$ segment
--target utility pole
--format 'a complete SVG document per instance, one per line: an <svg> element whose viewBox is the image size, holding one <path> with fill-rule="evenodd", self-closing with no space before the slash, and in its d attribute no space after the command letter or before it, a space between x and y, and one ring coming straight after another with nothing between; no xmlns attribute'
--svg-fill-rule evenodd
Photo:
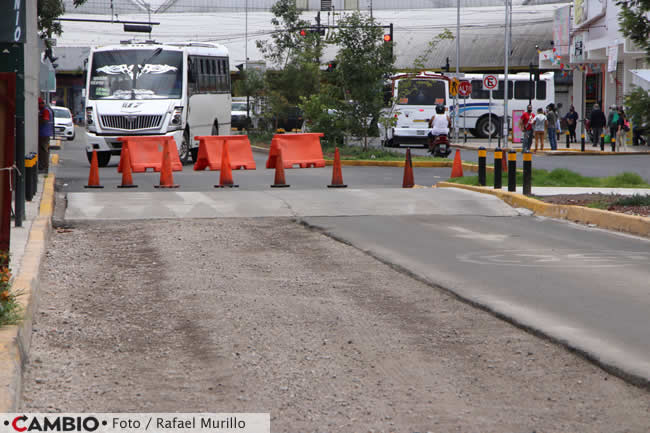
<svg viewBox="0 0 650 433"><path fill-rule="evenodd" d="M456 78L459 79L460 75L459 63L460 61L460 0L457 0L457 20L456 43ZM454 98L454 116L455 118L454 122L455 142L458 142L459 132L458 124L459 122L459 109L458 98L457 94Z"/></svg>
<svg viewBox="0 0 650 433"><path fill-rule="evenodd" d="M505 43L505 49L504 87L504 123L503 127L504 147L508 148L509 116L508 108L509 92L508 94L509 88L508 74L509 66L510 44L509 29L511 29L511 0L505 0L505 31L504 35Z"/></svg>
<svg viewBox="0 0 650 433"><path fill-rule="evenodd" d="M245 49L244 76L247 80L248 68L248 35L248 0L245 0ZM250 97L249 92L248 85L246 85L246 96L247 124L248 125L250 117Z"/></svg>

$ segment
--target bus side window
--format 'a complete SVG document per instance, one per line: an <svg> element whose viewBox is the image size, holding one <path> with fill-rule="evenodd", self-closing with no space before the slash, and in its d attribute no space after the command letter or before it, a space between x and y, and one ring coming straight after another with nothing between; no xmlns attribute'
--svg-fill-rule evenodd
<svg viewBox="0 0 650 433"><path fill-rule="evenodd" d="M483 87L482 80L473 80L471 81L472 85L472 93L471 95L472 99L489 99L489 91L483 90Z"/></svg>
<svg viewBox="0 0 650 433"><path fill-rule="evenodd" d="M528 100L530 95L532 100L532 98L531 85L529 81L515 81L515 99L522 100Z"/></svg>
<svg viewBox="0 0 650 433"><path fill-rule="evenodd" d="M536 99L539 100L545 100L546 98L546 82L544 81L538 81L537 84L536 95Z"/></svg>

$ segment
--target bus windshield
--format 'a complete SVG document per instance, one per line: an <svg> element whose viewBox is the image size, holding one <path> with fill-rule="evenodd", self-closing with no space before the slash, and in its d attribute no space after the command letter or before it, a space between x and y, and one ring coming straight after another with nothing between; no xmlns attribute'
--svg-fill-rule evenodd
<svg viewBox="0 0 650 433"><path fill-rule="evenodd" d="M438 80L408 80L398 82L398 92L397 105L434 105L446 103L445 91L446 85L444 81Z"/></svg>
<svg viewBox="0 0 650 433"><path fill-rule="evenodd" d="M183 60L181 51L165 51L159 48L154 50L141 49L106 51L97 52L93 54L90 79L89 99L94 100L100 99L107 100L136 99L180 99L182 95Z"/></svg>

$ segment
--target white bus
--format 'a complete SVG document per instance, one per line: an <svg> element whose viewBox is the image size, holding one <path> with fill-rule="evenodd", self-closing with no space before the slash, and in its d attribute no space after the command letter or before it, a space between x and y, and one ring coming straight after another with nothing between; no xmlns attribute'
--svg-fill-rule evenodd
<svg viewBox="0 0 650 433"><path fill-rule="evenodd" d="M204 43L128 43L92 49L89 57L85 99L86 121L86 152L90 162L93 150L97 150L99 166L106 166L112 155L120 155L121 144L117 137L131 135L162 135L174 137L182 161L196 160L198 145L192 137L199 135L226 135L230 133L231 111L231 88L228 50L221 45Z"/></svg>
<svg viewBox="0 0 650 433"><path fill-rule="evenodd" d="M385 145L390 147L402 144L427 144L428 122L435 112L435 106L441 104L445 106L447 111L454 121L454 110L453 99L449 95L449 87L450 77L426 71L416 74L400 74L393 76L391 93L394 103L392 110L397 123L386 131ZM458 126L467 128L474 136L484 138L491 134L495 136L503 119L504 75L498 75L499 83L497 89L493 90L491 109L492 117L490 117L489 92L482 90L482 74L465 74L461 81L471 81L472 93L467 99L459 97L459 111ZM525 110L530 96L534 109L545 108L554 101L554 89L553 72L540 74L539 80L531 83L529 73L509 74L508 103L508 111Z"/></svg>
<svg viewBox="0 0 650 433"><path fill-rule="evenodd" d="M462 128L466 121L466 127L475 137L487 138L490 133L494 137L498 131L504 117L504 75L497 75L499 83L496 89L492 91L492 103L491 110L494 117L490 118L489 113L489 91L483 89L482 79L484 74L465 74L461 81L471 81L472 89L471 95L465 99L459 96L459 127ZM538 108L545 108L554 101L555 93L553 72L540 74L538 81L531 81L529 73L508 74L508 110L511 117L513 109L525 111L530 99L535 113Z"/></svg>

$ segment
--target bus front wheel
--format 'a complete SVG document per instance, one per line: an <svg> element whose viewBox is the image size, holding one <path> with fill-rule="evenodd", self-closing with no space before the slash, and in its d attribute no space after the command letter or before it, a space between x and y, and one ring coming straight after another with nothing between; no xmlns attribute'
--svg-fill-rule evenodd
<svg viewBox="0 0 650 433"><path fill-rule="evenodd" d="M490 116L485 116L480 119L477 125L476 129L479 137L484 138L488 138L490 135L494 138L498 134L499 124L497 116L488 117Z"/></svg>
<svg viewBox="0 0 650 433"><path fill-rule="evenodd" d="M182 142L180 146L179 153L179 157L182 164L187 164L190 152L190 148L191 142L190 137L190 133L189 129L185 129Z"/></svg>
<svg viewBox="0 0 650 433"><path fill-rule="evenodd" d="M100 167L106 167L108 164L110 160L111 156L111 152L109 151L98 151L97 153L98 165ZM92 161L92 152L86 152L88 161L90 164Z"/></svg>

